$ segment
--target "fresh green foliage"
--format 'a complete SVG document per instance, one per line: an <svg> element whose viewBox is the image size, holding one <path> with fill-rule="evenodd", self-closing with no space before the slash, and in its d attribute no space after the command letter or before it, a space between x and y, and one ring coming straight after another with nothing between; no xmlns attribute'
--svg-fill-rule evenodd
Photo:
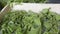
<svg viewBox="0 0 60 34"><path fill-rule="evenodd" d="M50 11L49 9L44 9L44 10L42 10L43 12L42 11L40 16L40 21L41 21L41 29L42 31L41 31L42 33L41 34L58 34L58 21L60 20L59 18L60 18L60 15L58 16L58 14L55 13ZM59 17L59 18L56 17ZM59 20L58 19L59 19Z"/></svg>
<svg viewBox="0 0 60 34"><path fill-rule="evenodd" d="M60 15L56 13L52 12L48 9L44 9L39 13L35 13L31 11L25 12L27 11L22 10L20 11L16 11L10 12L4 16L1 22L2 23L1 28L2 34L58 34L60 31L59 32L60 27L59 29L60 23Z"/></svg>
<svg viewBox="0 0 60 34"><path fill-rule="evenodd" d="M31 13L33 12L29 13L31 12L21 11L17 11L19 12L16 11L14 12L10 12L6 15L5 16L4 18L3 16L2 24L3 22L2 27L1 31L2 29L2 34L13 34L11 33L18 34L31 34L29 33L33 34L36 34L41 25L40 20L36 13ZM35 33L33 33L33 32L34 32Z"/></svg>

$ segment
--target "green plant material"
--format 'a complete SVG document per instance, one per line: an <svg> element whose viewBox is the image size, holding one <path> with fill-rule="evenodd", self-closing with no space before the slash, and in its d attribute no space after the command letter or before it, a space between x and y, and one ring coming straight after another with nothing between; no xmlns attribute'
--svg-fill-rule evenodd
<svg viewBox="0 0 60 34"><path fill-rule="evenodd" d="M38 30L37 29L39 29L41 25L39 17L38 18L36 13L33 13L33 12L19 11L17 12L16 10L15 12L10 12L4 16L2 22L3 24L2 24L2 29L1 30L2 30L2 34L13 34L14 33L14 34L30 34L31 33L31 34L34 34L33 32L36 32L37 33ZM36 21L36 19L38 20ZM36 23L36 22L38 22ZM31 32L32 31L32 32Z"/></svg>
<svg viewBox="0 0 60 34"><path fill-rule="evenodd" d="M55 13L50 11L49 11L49 9L45 9L41 12L41 17L40 20L41 20L41 29L43 30L41 31L42 33L41 34L44 34L45 32L48 32L48 34L57 34L58 31L58 20L57 20L58 18L56 18L58 14ZM59 20L60 20L60 19ZM47 33L46 34L47 34Z"/></svg>
<svg viewBox="0 0 60 34"><path fill-rule="evenodd" d="M59 18L60 18L59 14L50 11L50 9L44 9L40 13L35 13L31 11L26 12L25 10L21 10L21 11L12 11L8 13L4 16L1 22L3 24L1 25L1 31L2 31L2 34L58 34L60 32L59 30L60 30L59 26L60 26L60 24L57 24L60 23L59 21L60 21L60 19ZM59 17L59 18L58 17Z"/></svg>

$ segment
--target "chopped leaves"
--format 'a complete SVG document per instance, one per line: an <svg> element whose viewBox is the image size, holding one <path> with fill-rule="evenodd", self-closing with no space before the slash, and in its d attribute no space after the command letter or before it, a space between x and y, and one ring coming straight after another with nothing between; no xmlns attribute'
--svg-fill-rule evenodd
<svg viewBox="0 0 60 34"><path fill-rule="evenodd" d="M2 34L58 34L60 29L59 29L58 25L59 27L60 25L59 26L60 22L58 21L60 21L59 16L60 18L60 15L56 13L52 12L49 11L49 9L45 9L43 10L39 13L29 12L30 11L27 12L23 10L21 11L16 11L10 12L4 16L1 22L2 23L1 28ZM58 24L58 23L59 23L59 24Z"/></svg>

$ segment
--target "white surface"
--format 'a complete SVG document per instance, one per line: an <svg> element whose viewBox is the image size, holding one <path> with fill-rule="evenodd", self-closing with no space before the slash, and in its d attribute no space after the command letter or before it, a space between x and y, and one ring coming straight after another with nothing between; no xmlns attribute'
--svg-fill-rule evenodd
<svg viewBox="0 0 60 34"><path fill-rule="evenodd" d="M43 9L51 7L51 11L55 12L59 14L60 14L60 4L41 4L29 3L22 3L22 5L18 5L20 4L16 5L14 3L13 8L13 10L27 10L25 11L31 10L38 13L40 11Z"/></svg>

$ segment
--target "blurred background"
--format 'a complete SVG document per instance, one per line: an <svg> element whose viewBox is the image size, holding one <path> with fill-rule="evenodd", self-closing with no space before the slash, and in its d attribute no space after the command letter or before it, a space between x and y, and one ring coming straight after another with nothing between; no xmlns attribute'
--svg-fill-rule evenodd
<svg viewBox="0 0 60 34"><path fill-rule="evenodd" d="M51 3L60 3L60 0L49 0L46 2Z"/></svg>

